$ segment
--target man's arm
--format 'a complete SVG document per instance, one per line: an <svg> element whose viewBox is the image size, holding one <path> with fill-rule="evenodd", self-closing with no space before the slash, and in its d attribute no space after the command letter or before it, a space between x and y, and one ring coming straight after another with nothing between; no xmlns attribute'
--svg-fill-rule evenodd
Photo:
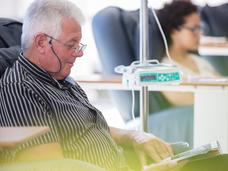
<svg viewBox="0 0 228 171"><path fill-rule="evenodd" d="M50 132L30 140L16 147L15 152L22 152L29 153L30 148L32 151L34 147L43 145L44 144L54 143L58 143L59 141L58 133L56 129L56 124L53 119L48 112L47 108L47 104L33 91L29 87L25 87L18 83L12 83L2 86L0 92L0 100L1 98L0 107L0 126L6 126L11 127L18 126L22 127L33 126L47 126L50 128ZM15 155L7 152L6 151L5 156L6 160L10 159L15 159ZM49 156L48 151L41 153L41 157ZM34 157L39 157L34 153L33 153ZM40 150L35 151L38 152Z"/></svg>

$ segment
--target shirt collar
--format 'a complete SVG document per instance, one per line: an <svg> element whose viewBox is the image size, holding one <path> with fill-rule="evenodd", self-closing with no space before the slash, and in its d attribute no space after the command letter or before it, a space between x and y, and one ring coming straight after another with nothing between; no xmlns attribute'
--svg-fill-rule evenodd
<svg viewBox="0 0 228 171"><path fill-rule="evenodd" d="M22 54L21 52L18 59L19 63L23 65L23 67L40 80L42 80L49 83L58 88L62 89L63 87L63 85L58 82L60 81L58 81L51 76L48 72L42 69L28 60L25 56L24 58L23 52ZM61 81L63 82L66 80Z"/></svg>

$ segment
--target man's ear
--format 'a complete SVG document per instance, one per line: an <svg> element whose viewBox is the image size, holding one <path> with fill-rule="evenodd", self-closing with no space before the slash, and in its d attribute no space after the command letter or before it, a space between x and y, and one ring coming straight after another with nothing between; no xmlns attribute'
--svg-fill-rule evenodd
<svg viewBox="0 0 228 171"><path fill-rule="evenodd" d="M47 36L46 35L42 33L38 33L34 38L34 45L37 50L41 53L45 53L46 49L49 45Z"/></svg>

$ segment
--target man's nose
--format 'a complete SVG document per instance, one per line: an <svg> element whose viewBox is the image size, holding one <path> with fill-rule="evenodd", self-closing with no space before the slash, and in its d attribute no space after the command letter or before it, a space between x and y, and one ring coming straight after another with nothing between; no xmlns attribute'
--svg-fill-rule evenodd
<svg viewBox="0 0 228 171"><path fill-rule="evenodd" d="M78 52L76 52L74 50L73 55L75 57L81 57L85 54L84 53L82 50Z"/></svg>

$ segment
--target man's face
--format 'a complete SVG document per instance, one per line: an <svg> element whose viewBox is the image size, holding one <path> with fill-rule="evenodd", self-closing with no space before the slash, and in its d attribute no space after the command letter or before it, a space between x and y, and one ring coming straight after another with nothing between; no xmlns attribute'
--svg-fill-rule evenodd
<svg viewBox="0 0 228 171"><path fill-rule="evenodd" d="M42 64L42 68L49 72L55 79L60 80L64 79L66 77L70 74L71 68L72 68L77 57L81 57L84 53L82 51L78 52L75 51L75 48L79 47L82 35L81 30L81 26L76 22L72 19L67 18L63 20L62 25L62 31L58 38L53 37L53 38L48 37L51 41L48 48L48 53L42 58L46 58L44 59L40 59L45 62ZM50 36L52 35L47 35Z"/></svg>

